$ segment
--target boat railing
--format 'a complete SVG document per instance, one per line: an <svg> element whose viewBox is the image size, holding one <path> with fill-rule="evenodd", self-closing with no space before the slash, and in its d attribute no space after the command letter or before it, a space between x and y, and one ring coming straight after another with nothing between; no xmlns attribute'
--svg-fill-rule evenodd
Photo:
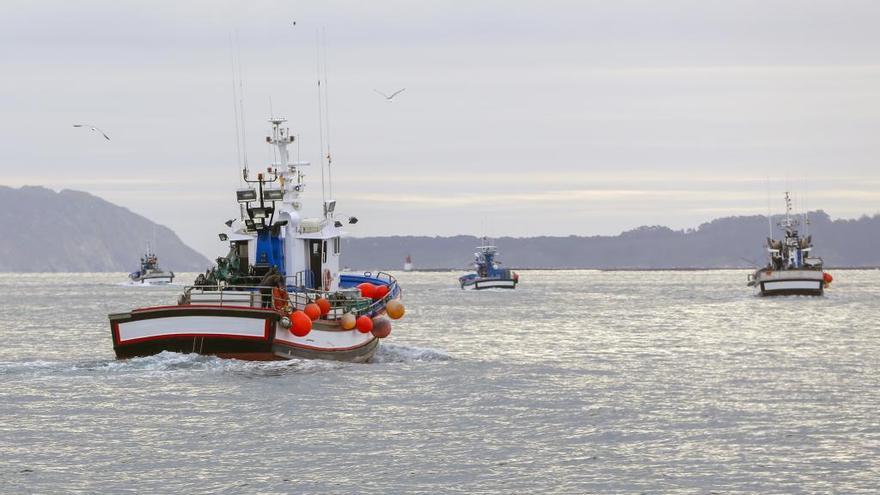
<svg viewBox="0 0 880 495"><path fill-rule="evenodd" d="M245 306L257 308L289 308L293 310L303 310L307 304L313 303L319 298L327 299L330 304L330 310L324 319L335 320L350 312L356 315L371 314L380 310L392 299L400 296L401 290L395 278L380 271L385 276L380 279L388 281L388 293L378 300L362 297L357 287L343 288L333 291L328 291L292 286L288 285L287 300L279 298L270 286L250 285L235 285L222 283L218 285L187 285L178 301L178 305L190 305L207 304L223 306Z"/></svg>
<svg viewBox="0 0 880 495"><path fill-rule="evenodd" d="M286 277L288 285L292 285L296 287L302 288L315 287L315 281L314 272L311 270L302 270L291 276Z"/></svg>

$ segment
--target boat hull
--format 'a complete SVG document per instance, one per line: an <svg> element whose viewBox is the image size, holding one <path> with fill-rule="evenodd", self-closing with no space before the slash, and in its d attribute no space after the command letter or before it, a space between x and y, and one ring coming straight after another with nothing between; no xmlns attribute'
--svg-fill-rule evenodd
<svg viewBox="0 0 880 495"><path fill-rule="evenodd" d="M280 325L280 315L274 311L261 308L199 305L175 306L137 309L131 312L110 315L111 330L115 354L119 359L153 355L164 351L210 355L247 360L320 359L359 362L370 361L377 348L379 340L369 333L363 334L355 330L343 331L333 322L316 322L312 331L304 337L296 337Z"/></svg>
<svg viewBox="0 0 880 495"><path fill-rule="evenodd" d="M173 273L167 274L161 273L163 274L150 274L142 276L131 277L132 282L141 284L146 285L160 285L169 284L173 283L174 276Z"/></svg>
<svg viewBox="0 0 880 495"><path fill-rule="evenodd" d="M467 290L500 289L516 289L517 280L511 279L478 278L477 278L476 279L462 280L461 282L461 288Z"/></svg>
<svg viewBox="0 0 880 495"><path fill-rule="evenodd" d="M758 288L761 296L809 295L814 296L820 296L824 294L825 283L823 279L823 272L819 270L783 270L779 271L759 271L753 277L752 285Z"/></svg>

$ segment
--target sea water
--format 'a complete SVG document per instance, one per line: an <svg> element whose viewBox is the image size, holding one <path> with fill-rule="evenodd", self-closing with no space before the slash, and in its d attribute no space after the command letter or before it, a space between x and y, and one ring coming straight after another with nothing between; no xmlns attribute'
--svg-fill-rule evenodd
<svg viewBox="0 0 880 495"><path fill-rule="evenodd" d="M258 363L170 353L124 361L114 360L107 314L135 307L173 303L181 287L124 287L125 274L0 274L0 493L773 493L879 493L880 482L880 271L834 271L835 281L824 297L760 298L746 285L745 271L627 272L569 271L523 271L517 290L461 291L454 273L399 273L407 311L370 365L302 360Z"/></svg>

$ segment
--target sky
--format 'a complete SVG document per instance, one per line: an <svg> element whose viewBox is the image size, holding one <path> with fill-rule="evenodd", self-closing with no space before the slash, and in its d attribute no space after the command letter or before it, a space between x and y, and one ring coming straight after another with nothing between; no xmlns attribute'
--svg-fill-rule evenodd
<svg viewBox="0 0 880 495"><path fill-rule="evenodd" d="M174 229L187 244L212 257L226 252L217 235L224 221L238 214L233 192L239 185L232 56L239 56L247 156L252 171L268 165L273 156L265 143L270 113L287 118L300 143L294 154L309 162L308 195L317 214L321 195L316 39L324 33L327 71L326 135L333 157L333 193L340 213L362 220L348 229L350 235L471 235L510 236L615 234L644 224L688 228L720 216L759 214L783 209L782 191L794 190L798 208L823 209L836 219L880 212L880 138L880 2L786 0L448 1L438 2L384 1L5 1L0 4L0 184L17 187L26 184L88 191ZM111 136L110 142L72 123L96 124ZM388 93L407 88L391 103L373 91Z"/></svg>

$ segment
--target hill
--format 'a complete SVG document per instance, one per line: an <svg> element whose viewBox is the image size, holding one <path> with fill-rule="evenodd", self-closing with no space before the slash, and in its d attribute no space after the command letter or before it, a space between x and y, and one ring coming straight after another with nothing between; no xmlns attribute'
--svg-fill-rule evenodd
<svg viewBox="0 0 880 495"><path fill-rule="evenodd" d="M703 224L694 229L674 230L660 226L644 226L613 236L575 236L559 237L547 236L523 238L503 237L491 240L499 248L500 258L506 266L525 268L669 269L676 268L716 268L749 267L766 263L765 240L768 234L768 221L765 215L720 218ZM412 255L415 268L466 268L471 261L479 239L473 236L433 237L394 236L385 237L348 238L344 240L343 263L353 269L400 269L407 254ZM842 219L833 220L822 210L810 213L809 233L814 236L815 254L824 259L827 266L880 266L880 215L850 220ZM782 236L778 228L774 227L774 236ZM773 217L774 225L780 218Z"/></svg>
<svg viewBox="0 0 880 495"><path fill-rule="evenodd" d="M0 272L70 272L133 271L139 268L139 258L143 253L147 242L155 238L154 249L164 269L176 271L201 271L211 264L209 260L183 243L174 232L126 209L84 192L65 190L57 192L42 187L26 186L18 189L0 186L0 257Z"/></svg>

